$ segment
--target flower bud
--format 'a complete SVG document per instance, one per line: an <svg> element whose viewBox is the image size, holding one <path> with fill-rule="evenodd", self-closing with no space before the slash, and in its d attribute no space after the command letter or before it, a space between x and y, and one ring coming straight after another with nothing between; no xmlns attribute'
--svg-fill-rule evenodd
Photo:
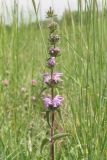
<svg viewBox="0 0 107 160"><path fill-rule="evenodd" d="M32 81L32 86L34 86L38 83L37 82L34 78Z"/></svg>
<svg viewBox="0 0 107 160"><path fill-rule="evenodd" d="M4 80L2 81L4 82L2 82L4 86L8 87L7 86L9 85L9 81L6 79Z"/></svg>
<svg viewBox="0 0 107 160"><path fill-rule="evenodd" d="M47 13L47 18L50 18L55 16L54 11L55 10L52 10L51 6Z"/></svg>
<svg viewBox="0 0 107 160"><path fill-rule="evenodd" d="M22 87L21 90L22 93L25 93L26 92L26 88L24 87Z"/></svg>
<svg viewBox="0 0 107 160"><path fill-rule="evenodd" d="M31 101L33 101L37 100L36 99L35 95L34 97L33 95L31 99L33 100Z"/></svg>
<svg viewBox="0 0 107 160"><path fill-rule="evenodd" d="M49 28L51 33L55 31L57 28L57 23L55 22L53 22L49 24L48 27Z"/></svg>

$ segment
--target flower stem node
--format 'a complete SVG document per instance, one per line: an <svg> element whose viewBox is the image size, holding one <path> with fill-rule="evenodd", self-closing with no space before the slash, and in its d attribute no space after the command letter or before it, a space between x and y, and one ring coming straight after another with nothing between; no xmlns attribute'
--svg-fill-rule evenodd
<svg viewBox="0 0 107 160"><path fill-rule="evenodd" d="M61 73L56 73L58 72L54 73L53 73L52 77L51 74L46 73L45 75L44 73L44 83L45 83L49 86L54 86L63 81L62 80L61 77L64 75Z"/></svg>
<svg viewBox="0 0 107 160"><path fill-rule="evenodd" d="M60 56L60 48L56 47L57 48L50 48L49 53L51 56L55 57Z"/></svg>
<svg viewBox="0 0 107 160"><path fill-rule="evenodd" d="M52 97L50 96L43 98L44 103L46 108L52 109L56 109L60 107L62 104L64 100L64 98L62 96L58 95L56 95L52 100Z"/></svg>
<svg viewBox="0 0 107 160"><path fill-rule="evenodd" d="M60 39L59 35L55 34L51 34L49 38L49 40L51 44L51 45L55 45L59 40Z"/></svg>
<svg viewBox="0 0 107 160"><path fill-rule="evenodd" d="M50 68L54 67L56 63L55 58L56 57L51 57L50 59L49 57L48 64L49 69Z"/></svg>

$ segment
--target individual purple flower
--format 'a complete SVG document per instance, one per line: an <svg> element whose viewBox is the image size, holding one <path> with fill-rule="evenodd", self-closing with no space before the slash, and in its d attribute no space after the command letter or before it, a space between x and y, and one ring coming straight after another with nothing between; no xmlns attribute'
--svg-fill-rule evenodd
<svg viewBox="0 0 107 160"><path fill-rule="evenodd" d="M49 52L50 54L50 55L55 57L60 55L60 48L56 47L57 48L50 48Z"/></svg>
<svg viewBox="0 0 107 160"><path fill-rule="evenodd" d="M45 83L52 86L53 85L57 84L62 81L61 77L64 75L61 73L56 73L58 72L54 73L53 74L51 78L51 74L46 73L45 75L44 73L44 83Z"/></svg>
<svg viewBox="0 0 107 160"><path fill-rule="evenodd" d="M54 67L56 62L55 59L55 57L51 57L48 61L48 67Z"/></svg>
<svg viewBox="0 0 107 160"><path fill-rule="evenodd" d="M62 105L62 104L64 100L65 99L61 96L58 95L54 97L53 102L53 107L56 108Z"/></svg>
<svg viewBox="0 0 107 160"><path fill-rule="evenodd" d="M60 73L56 72L55 74L54 72L52 78L55 83L61 82L62 81L61 77L63 76L63 73Z"/></svg>
<svg viewBox="0 0 107 160"><path fill-rule="evenodd" d="M52 101L51 96L50 96L43 98L45 107L48 108L48 107L52 107Z"/></svg>
<svg viewBox="0 0 107 160"><path fill-rule="evenodd" d="M57 108L61 106L64 100L64 98L62 96L59 95L55 96L52 100L52 97L50 96L43 98L44 102L46 108Z"/></svg>
<svg viewBox="0 0 107 160"><path fill-rule="evenodd" d="M44 83L48 84L49 83L51 79L51 75L49 73L45 73L43 76L44 80Z"/></svg>

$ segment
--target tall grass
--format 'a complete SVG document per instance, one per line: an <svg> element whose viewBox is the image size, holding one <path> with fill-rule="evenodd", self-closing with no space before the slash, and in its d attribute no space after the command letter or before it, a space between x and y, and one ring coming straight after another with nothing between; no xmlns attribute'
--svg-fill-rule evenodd
<svg viewBox="0 0 107 160"><path fill-rule="evenodd" d="M62 109L62 116L61 125L57 124L56 125L60 131L69 132L71 136L56 144L56 160L101 160L107 160L107 83L107 35L107 9L105 5L106 1L103 1L103 7L102 12L98 12L98 6L95 0L91 0L87 8L87 1L85 1L85 9L82 13L81 3L78 3L78 12L74 14L70 10L68 15L64 14L63 18L60 22L60 27L61 41L60 45L63 53L59 60L58 68L64 73L65 77L64 76L63 88L60 89L65 98L65 103ZM33 25L29 19L30 23L28 26L22 22L18 27L17 5L13 12L13 22L11 26L7 27L2 20L0 24L0 160L40 160L44 159L49 160L50 154L48 146L44 148L43 155L40 154L41 139L45 138L45 129L47 129L47 124L45 123L44 108L41 99L41 92L43 88L42 78L41 74L45 71L45 61L43 57L47 57L46 53L47 39L47 22L44 23L37 20ZM37 85L33 88L31 84L32 79L37 79ZM8 87L4 86L2 82L6 78L9 82ZM24 93L20 92L22 87L25 87L27 91ZM34 103L31 98L33 94L37 97Z"/></svg>

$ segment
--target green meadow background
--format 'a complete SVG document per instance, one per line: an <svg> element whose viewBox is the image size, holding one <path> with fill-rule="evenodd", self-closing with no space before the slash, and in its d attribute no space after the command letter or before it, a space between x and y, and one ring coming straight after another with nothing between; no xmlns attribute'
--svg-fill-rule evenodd
<svg viewBox="0 0 107 160"><path fill-rule="evenodd" d="M61 49L61 55L57 60L57 66L55 70L63 73L63 86L58 88L57 92L64 96L64 104L61 108L62 116L61 120L56 113L56 133L68 132L71 135L55 143L55 160L107 160L107 6L103 3L102 11L98 11L98 6L96 0L91 0L89 5L85 1L85 10L82 11L81 1L78 1L78 11L73 12L69 10L65 11L62 18L59 21L57 16L56 20L59 25L59 33L61 38L59 45ZM29 17L29 24L26 24L22 17L21 24L18 23L18 6L14 6L14 10L12 10L13 18L13 23L9 26L5 24L2 17L0 19L0 160L50 160L50 150L49 145L46 145L43 150L42 155L40 152L41 143L44 138L49 135L50 129L46 121L45 110L41 97L42 97L42 91L45 86L43 82L42 74L49 71L46 67L46 60L48 56L48 20L42 21L38 21L38 10L35 15L36 21L32 23ZM37 84L32 87L32 79L37 80ZM9 82L8 86L4 86L3 81L8 80ZM35 101L32 100L32 96L36 97ZM22 91L22 87L26 89L26 91Z"/></svg>

